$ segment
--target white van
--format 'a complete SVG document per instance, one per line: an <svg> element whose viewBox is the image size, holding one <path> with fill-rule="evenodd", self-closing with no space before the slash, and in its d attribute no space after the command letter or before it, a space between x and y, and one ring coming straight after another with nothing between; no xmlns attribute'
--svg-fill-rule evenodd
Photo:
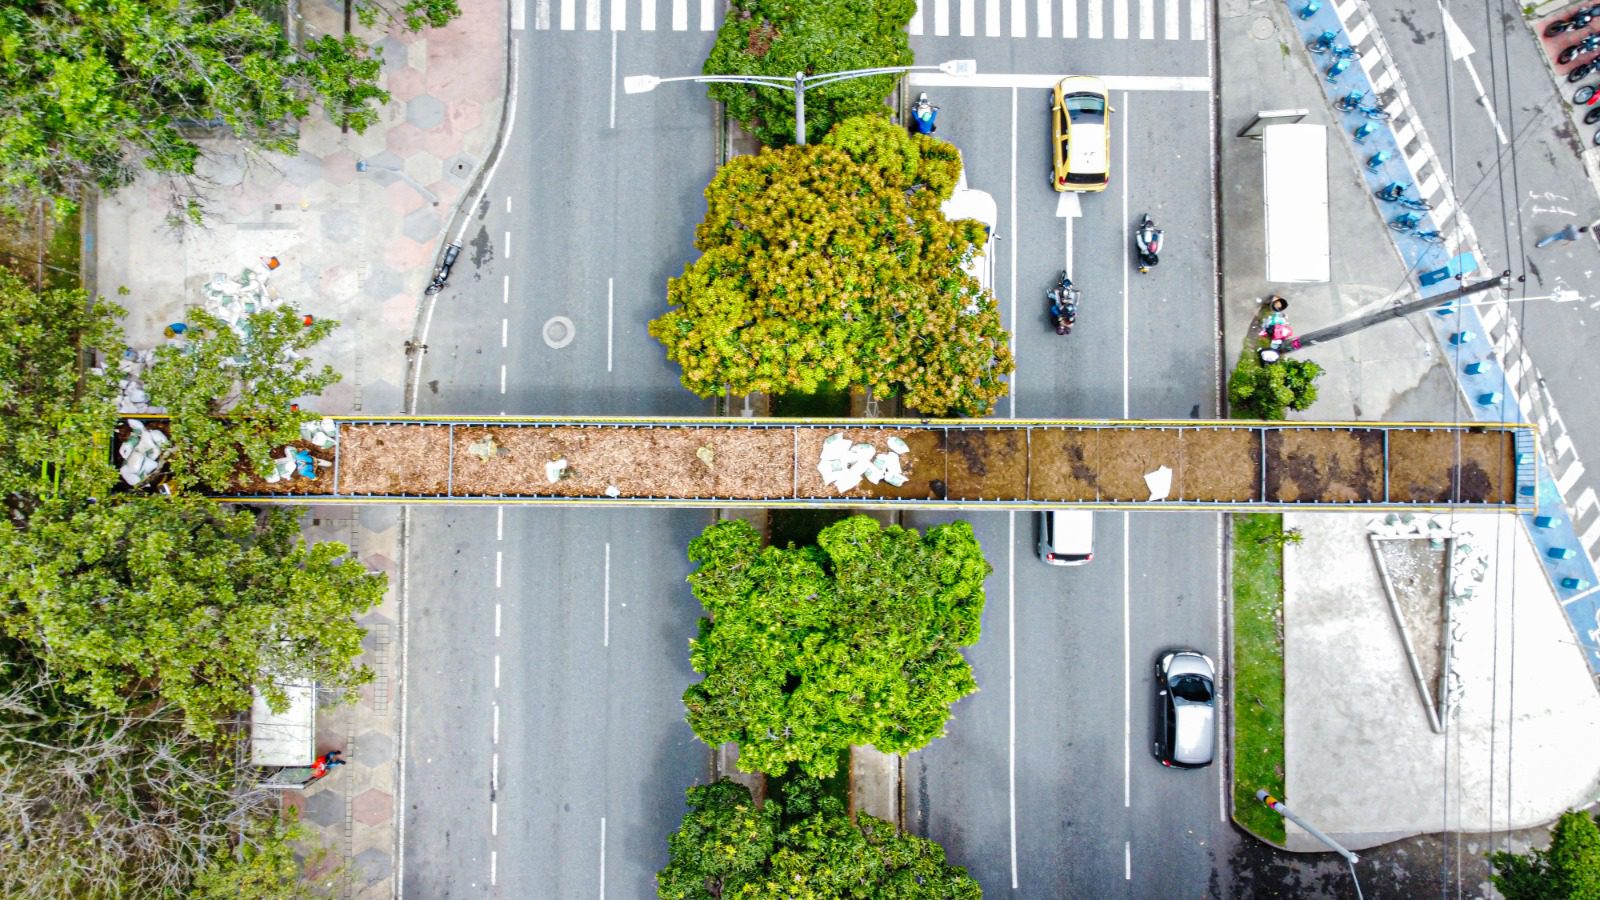
<svg viewBox="0 0 1600 900"><path fill-rule="evenodd" d="M1093 559L1094 523L1092 510L1069 509L1065 510L1049 510L1040 512L1038 554L1041 561L1052 565L1069 566L1086 564Z"/></svg>

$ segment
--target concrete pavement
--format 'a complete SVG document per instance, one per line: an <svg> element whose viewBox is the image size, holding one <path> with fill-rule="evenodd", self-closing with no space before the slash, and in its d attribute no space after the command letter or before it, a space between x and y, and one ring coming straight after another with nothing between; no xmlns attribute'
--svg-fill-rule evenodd
<svg viewBox="0 0 1600 900"><path fill-rule="evenodd" d="M383 85L393 96L366 134L344 133L317 114L302 123L298 156L253 154L224 139L210 140L197 175L210 186L205 225L174 230L166 223L167 201L163 185L148 178L97 202L84 238L90 290L109 297L125 285L129 345L148 348L162 341L162 328L201 301L200 286L216 272L234 274L268 255L282 260L270 283L287 301L308 313L342 323L315 355L345 376L314 405L323 412L385 414L401 413L408 341L445 227L491 150L503 105L507 32L504 5L486 0L462 0L462 16L445 28L414 34L361 32L384 50ZM353 705L327 706L319 712L318 750L344 748L348 763L302 793L285 795L333 852L329 864L351 863L340 897L383 898L394 896L401 658L399 561L403 557L397 509L309 509L305 519L306 538L344 540L364 563L391 576L390 592L382 604L359 621L368 631L361 660L378 675ZM343 33L343 3L307 2L300 5L308 37Z"/></svg>
<svg viewBox="0 0 1600 900"><path fill-rule="evenodd" d="M1582 761L1600 726L1600 704L1572 630L1531 541L1518 520L1457 516L1488 551L1487 589L1458 609L1457 670L1463 680L1460 703L1443 736L1434 734L1421 707L1365 543L1366 516L1291 514L1284 526L1302 528L1306 543L1287 549L1285 579L1287 800L1297 812L1357 848L1429 831L1504 831L1546 820L1595 796L1596 766ZM1410 281L1341 123L1331 117L1320 79L1303 51L1302 28L1280 0L1229 0L1220 8L1224 285L1225 344L1234 359L1258 300L1273 289L1291 297L1290 322L1302 333L1411 296ZM1288 292L1263 282L1259 143L1232 137L1258 109L1306 108L1311 122L1330 125L1329 172L1333 282ZM1326 368L1318 401L1303 417L1449 421L1468 415L1452 369L1429 323L1396 321L1302 352ZM1322 848L1292 824L1287 846L1300 851Z"/></svg>

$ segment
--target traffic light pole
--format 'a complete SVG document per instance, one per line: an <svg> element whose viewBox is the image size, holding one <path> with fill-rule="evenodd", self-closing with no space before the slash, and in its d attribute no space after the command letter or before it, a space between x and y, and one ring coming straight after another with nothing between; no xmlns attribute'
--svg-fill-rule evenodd
<svg viewBox="0 0 1600 900"><path fill-rule="evenodd" d="M1358 318L1299 336L1299 347L1295 348L1286 343L1278 348L1280 353L1286 353L1320 344L1417 311L1444 306L1464 297L1499 287L1503 289L1509 287L1511 273L1508 269L1497 278L1485 280L1469 287L1464 287L1448 294L1422 298L1374 312Z"/></svg>

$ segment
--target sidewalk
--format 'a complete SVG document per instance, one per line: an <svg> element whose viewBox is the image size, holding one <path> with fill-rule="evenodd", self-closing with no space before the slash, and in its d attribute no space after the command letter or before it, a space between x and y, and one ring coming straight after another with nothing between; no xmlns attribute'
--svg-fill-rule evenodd
<svg viewBox="0 0 1600 900"><path fill-rule="evenodd" d="M507 30L504 5L490 0L461 0L463 15L443 29L366 35L384 49L383 85L393 96L366 134L342 133L317 113L302 124L298 157L257 156L218 140L197 180L214 182L204 226L175 231L166 224L167 198L160 185L147 179L99 202L85 236L92 291L112 299L121 285L131 292L117 301L130 311L124 324L131 347L151 347L162 341L162 328L201 301L200 286L216 272L233 274L269 255L282 260L269 284L301 311L342 323L316 355L345 376L314 405L328 414L401 414L407 351L423 290L453 214L492 150L504 104ZM360 621L368 630L362 659L378 676L354 705L324 707L319 714L318 750L343 749L349 762L303 792L286 794L332 851L331 862L349 861L351 878L341 897L388 898L396 894L396 828L398 779L400 546L397 509L311 508L303 530L308 540L343 540L366 565L390 576L390 592L383 604ZM300 5L308 37L343 34L343 4L308 0Z"/></svg>
<svg viewBox="0 0 1600 900"><path fill-rule="evenodd" d="M1465 690L1447 736L1434 735L1419 701L1365 541L1366 515L1289 514L1284 526L1303 528L1305 543L1286 552L1285 593L1287 802L1300 814L1357 847L1444 828L1477 831L1538 823L1592 797L1597 769L1584 751L1600 733L1600 703L1575 640L1526 533L1515 518L1471 522L1483 542L1498 541L1494 574L1502 609L1497 632L1492 590L1456 613L1466 627L1456 648ZM1333 281L1282 292L1292 300L1287 317L1301 334L1411 296L1405 269L1363 178L1342 121L1334 119L1296 23L1281 0L1227 0L1218 12L1224 287L1224 350L1231 369L1260 298L1272 292L1264 281L1261 144L1232 136L1259 110L1304 108L1308 123L1330 125L1328 158ZM1459 387L1429 323L1395 320L1302 352L1327 370L1307 419L1450 421L1465 418ZM1505 684L1512 656L1507 607L1513 592L1517 602L1515 699ZM1508 720L1514 701L1516 779L1509 786ZM1322 849L1291 824L1290 849ZM1492 770L1488 753L1490 721L1499 720ZM1497 663L1500 689L1491 690L1490 677Z"/></svg>

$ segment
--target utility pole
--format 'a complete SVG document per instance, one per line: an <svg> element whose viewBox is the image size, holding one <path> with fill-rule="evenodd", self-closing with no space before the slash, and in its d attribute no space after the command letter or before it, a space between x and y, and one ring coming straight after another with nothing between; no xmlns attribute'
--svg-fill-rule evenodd
<svg viewBox="0 0 1600 900"><path fill-rule="evenodd" d="M1265 790L1257 790L1256 795L1257 799L1282 816L1298 825L1315 838L1346 859L1349 865L1359 899L1361 893L1359 882L1356 878L1355 865L1359 861L1359 857L1335 841L1330 837L1294 813L1282 802Z"/></svg>
<svg viewBox="0 0 1600 900"><path fill-rule="evenodd" d="M1299 336L1300 349L1320 344L1417 311L1437 307L1445 306L1458 299L1495 288L1509 289L1511 272L1507 269L1497 278L1489 279L1444 295L1422 298L1374 312L1358 318ZM1278 348L1280 353L1292 352L1293 348L1286 343Z"/></svg>

